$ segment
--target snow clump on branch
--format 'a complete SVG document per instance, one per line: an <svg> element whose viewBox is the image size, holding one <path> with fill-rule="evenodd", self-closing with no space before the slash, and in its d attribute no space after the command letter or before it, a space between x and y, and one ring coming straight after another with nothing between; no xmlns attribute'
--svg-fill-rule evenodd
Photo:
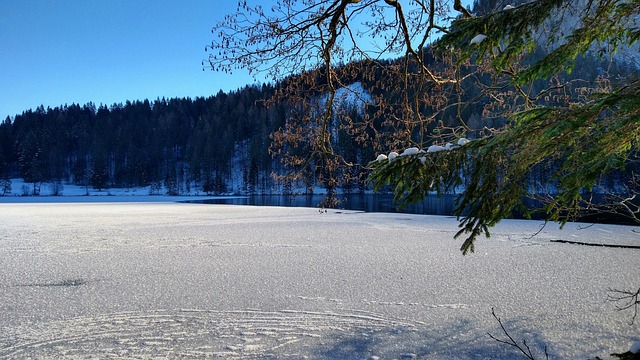
<svg viewBox="0 0 640 360"><path fill-rule="evenodd" d="M420 154L433 153L443 151L447 151L454 150L467 144L471 141L465 138L460 138L456 144L446 143L445 146L435 145L431 145L426 151L419 149L416 147L407 148L400 154L394 151L390 152L388 155L382 154L378 155L376 159L377 162L384 162L385 160L392 161L397 157L417 155ZM423 156L418 159L423 163L427 162L426 161L426 157Z"/></svg>
<svg viewBox="0 0 640 360"><path fill-rule="evenodd" d="M471 45L475 44L479 44L487 38L487 36L483 34L478 34L473 38L471 39L470 44Z"/></svg>
<svg viewBox="0 0 640 360"><path fill-rule="evenodd" d="M404 152L399 156L404 156L415 155L419 153L419 149L416 147L412 147L404 150Z"/></svg>
<svg viewBox="0 0 640 360"><path fill-rule="evenodd" d="M462 146L463 146L470 142L471 141L465 138L460 138L457 143L457 145Z"/></svg>

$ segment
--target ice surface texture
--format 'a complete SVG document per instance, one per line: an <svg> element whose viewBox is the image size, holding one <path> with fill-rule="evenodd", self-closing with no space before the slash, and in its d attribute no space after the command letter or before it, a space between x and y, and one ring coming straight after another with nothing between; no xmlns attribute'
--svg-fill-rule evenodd
<svg viewBox="0 0 640 360"><path fill-rule="evenodd" d="M630 313L616 311L614 305L606 301L609 289L637 287L640 276L640 250L591 247L550 242L555 239L636 244L639 236L631 227L599 225L580 230L577 224L568 224L562 232L550 224L535 237L541 222L503 221L492 233L492 238L479 241L476 254L462 256L454 236L458 222L450 217L335 211L320 214L316 209L184 204L93 204L0 204L0 358L183 357L350 359L392 359L410 355L420 359L510 359L518 354L488 338L487 332L500 337L499 326L491 316L492 306L516 339L525 339L540 355L545 344L552 358L588 358L626 350L638 338L638 324L629 327Z"/></svg>

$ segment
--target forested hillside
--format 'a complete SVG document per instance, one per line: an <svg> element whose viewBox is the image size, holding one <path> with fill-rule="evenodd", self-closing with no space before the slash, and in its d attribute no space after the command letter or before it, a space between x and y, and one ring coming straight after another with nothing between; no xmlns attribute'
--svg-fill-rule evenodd
<svg viewBox="0 0 640 360"><path fill-rule="evenodd" d="M283 187L277 184L272 175L283 173L279 163L270 153L270 134L282 126L292 107L284 102L273 103L267 108L265 101L271 98L275 90L271 85L247 86L237 91L219 94L206 98L180 98L136 101L97 107L91 103L83 105L73 104L53 108L28 110L13 118L7 117L0 126L0 178L7 179L18 177L34 184L33 193L37 194L40 183L71 183L96 188L154 186L166 188L170 195L197 192L214 194L227 193L269 193L283 191ZM356 152L343 141L341 145L345 152Z"/></svg>
<svg viewBox="0 0 640 360"><path fill-rule="evenodd" d="M62 182L102 189L114 187L164 186L169 194L182 194L196 191L213 194L230 193L270 193L295 190L296 184L277 184L273 175L285 173L278 159L270 149L271 143L270 134L282 127L295 109L293 104L283 101L266 103L274 94L275 88L269 85L245 87L231 93L222 93L206 98L183 98L129 101L124 104L102 105L98 107L91 103L83 105L74 104L51 108L29 109L13 118L7 117L0 126L0 178L7 179L17 176L34 185L34 193L38 194L38 184ZM336 131L334 141L336 150L355 165L348 176L352 180L341 183L342 191L361 191L365 189L361 166L375 157L376 152L390 150L387 144L358 143L342 130ZM480 133L484 127L499 127L504 119L487 117L486 101L477 98L475 103L464 107L463 117L467 119L467 125ZM610 71L613 64L607 64L586 55L570 76L583 79L595 79L606 67ZM375 116L375 104L356 106L350 92L346 92L342 106L348 109L354 119L363 116ZM383 78L378 82L363 80L364 91L384 99ZM313 191L317 174L307 174L307 178L299 180L302 191ZM472 100L477 94L474 88L469 88L464 97ZM378 130L384 131L382 124Z"/></svg>
<svg viewBox="0 0 640 360"><path fill-rule="evenodd" d="M211 194L305 192L314 191L319 184L343 191L365 191L363 167L379 153L400 149L400 144L385 140L384 133L396 131L386 123L388 114L378 111L377 104L382 101L393 101L399 80L386 75L385 68L398 65L395 61L381 60L343 66L335 70L353 82L342 85L341 99L333 102L342 109L337 114L350 118L349 126L335 126L331 131L332 150L339 154L348 166L331 170L330 177L321 171L300 172L297 177L282 177L298 165L295 158L284 159L282 155L308 152L296 139L303 136L304 127L296 134L294 124L302 106L324 106L324 94L299 88L300 97L295 99L278 96L280 87L297 85L294 75L275 85L247 86L238 90L205 98L183 98L129 101L114 105L74 104L50 108L39 107L5 119L0 126L0 178L7 179L18 177L34 185L32 193L38 195L40 183L70 183L96 188L152 186L157 189L163 188L171 195L199 192ZM441 112L431 126L460 126L456 122L463 118L469 132L462 135L474 139L488 128L498 129L506 123L506 118L494 115L496 106L514 106L486 97L475 78L461 84L464 91L449 96L460 96L455 102L465 104ZM593 86L607 86L597 82L601 78L613 78L619 73L627 73L638 64L600 57L587 53L577 59L572 71L538 84L542 90L555 81L571 84L563 96L555 95L544 100L548 104L565 103L588 92ZM549 191L549 184L542 184L537 180L549 177L535 175L554 170L550 168L540 168L533 172L530 181L532 191ZM487 13L499 6L496 1L481 0L474 3L474 13ZM337 184L328 184L318 180L331 177L343 179ZM420 137L424 129L420 129L411 141L427 146ZM365 117L369 128L362 131L357 128ZM609 188L615 188L617 174L609 178ZM425 107L419 110L428 116L433 109ZM289 132L284 136L281 129L289 127ZM536 49L542 57L545 49Z"/></svg>
<svg viewBox="0 0 640 360"><path fill-rule="evenodd" d="M284 112L278 104L267 110L261 100L269 96L272 87L245 87L236 92L218 94L209 98L144 100L97 107L90 103L82 106L74 104L54 108L27 110L11 121L8 117L0 127L2 176L6 178L16 176L33 183L62 181L96 188L145 186L155 183L165 185L170 194L189 192L194 185L209 193L229 191L234 151L240 146L250 155L241 170L248 186L264 191L270 186L269 175L274 169L268 151L268 134L284 122Z"/></svg>

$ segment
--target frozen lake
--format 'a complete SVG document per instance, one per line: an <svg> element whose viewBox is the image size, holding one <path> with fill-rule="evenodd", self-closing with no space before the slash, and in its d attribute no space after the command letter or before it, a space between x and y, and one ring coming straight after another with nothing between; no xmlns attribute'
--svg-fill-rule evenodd
<svg viewBox="0 0 640 360"><path fill-rule="evenodd" d="M639 245L640 236L631 226L595 225L582 230L580 224L568 224L562 232L550 224L537 235L541 222L511 220L500 223L490 239L480 239L475 254L464 256L458 251L462 240L452 240L458 224L450 217L329 210L322 214L317 209L162 203L115 203L19 204L0 204L0 358L201 358L205 357L303 359L510 359L518 356L517 351L490 339L487 333L504 338L491 312L492 307L516 340L526 339L536 355L542 358L545 344L551 358L585 359L628 350L631 343L640 339L640 324L629 325L632 311L620 312L607 298L609 289L638 289L640 276L640 250L583 246L550 242L557 239L587 242Z"/></svg>

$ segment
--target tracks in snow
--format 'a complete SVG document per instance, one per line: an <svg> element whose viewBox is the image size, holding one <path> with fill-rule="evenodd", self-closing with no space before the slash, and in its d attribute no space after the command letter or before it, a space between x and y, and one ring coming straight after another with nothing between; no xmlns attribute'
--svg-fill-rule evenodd
<svg viewBox="0 0 640 360"><path fill-rule="evenodd" d="M311 354L327 354L340 342L346 339L356 344L373 344L378 339L388 339L390 334L413 334L421 324L362 311L354 311L343 313L288 310L276 311L247 310L237 311L223 311L183 309L174 311L131 312L108 314L92 317L80 317L45 323L32 324L3 330L0 339L0 358L50 358L69 357L80 358L98 355L102 358L182 358L224 357L246 359L267 357L288 358L303 358Z"/></svg>

